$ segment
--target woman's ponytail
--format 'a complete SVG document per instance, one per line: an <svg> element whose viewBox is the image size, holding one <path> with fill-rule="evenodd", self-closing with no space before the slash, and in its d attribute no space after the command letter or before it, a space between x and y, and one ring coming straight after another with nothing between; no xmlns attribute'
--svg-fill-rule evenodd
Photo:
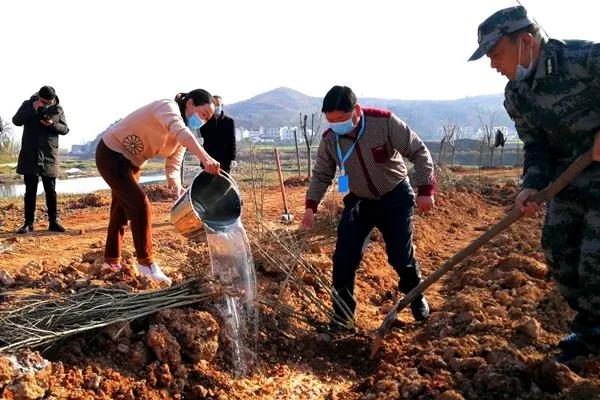
<svg viewBox="0 0 600 400"><path fill-rule="evenodd" d="M213 102L213 98L211 94L207 91L203 89L196 89L192 91L187 93L183 92L179 93L175 96L174 101L178 104L181 115L185 123L187 123L187 118L185 114L185 107L188 100L192 99L194 106L201 106L205 104L210 104Z"/></svg>

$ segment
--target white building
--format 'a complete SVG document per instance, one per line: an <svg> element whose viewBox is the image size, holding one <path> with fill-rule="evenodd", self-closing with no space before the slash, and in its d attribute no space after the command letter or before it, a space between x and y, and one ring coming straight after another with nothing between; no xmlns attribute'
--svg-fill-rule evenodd
<svg viewBox="0 0 600 400"><path fill-rule="evenodd" d="M293 141L294 139L294 133L295 129L297 132L297 127L292 127L284 126L279 128L279 134L280 140L285 141Z"/></svg>
<svg viewBox="0 0 600 400"><path fill-rule="evenodd" d="M268 128L265 133L262 137L265 139L281 140L280 139L280 129L276 128Z"/></svg>
<svg viewBox="0 0 600 400"><path fill-rule="evenodd" d="M235 134L236 142L241 142L244 138L244 132L246 131L245 128L241 127L236 127L235 130Z"/></svg>
<svg viewBox="0 0 600 400"><path fill-rule="evenodd" d="M245 130L243 134L243 139L251 141L255 143L260 142L263 132L262 128L261 130Z"/></svg>
<svg viewBox="0 0 600 400"><path fill-rule="evenodd" d="M284 126L279 128L279 132L280 140L283 142L293 142L294 140L294 134L296 133L299 144L304 142L304 138L299 129L297 126L293 126L289 127L288 126Z"/></svg>

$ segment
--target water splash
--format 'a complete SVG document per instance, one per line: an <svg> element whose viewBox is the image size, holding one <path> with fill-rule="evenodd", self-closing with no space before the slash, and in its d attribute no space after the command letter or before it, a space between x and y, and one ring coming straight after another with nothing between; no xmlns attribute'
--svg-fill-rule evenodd
<svg viewBox="0 0 600 400"><path fill-rule="evenodd" d="M256 278L253 260L249 242L244 228L239 218L234 224L222 230L215 231L206 225L207 239L211 264L211 272L214 278L219 280L228 293L216 305L223 321L223 332L230 344L232 359L236 376L245 376L249 374L256 362L257 354L258 314L256 306Z"/></svg>

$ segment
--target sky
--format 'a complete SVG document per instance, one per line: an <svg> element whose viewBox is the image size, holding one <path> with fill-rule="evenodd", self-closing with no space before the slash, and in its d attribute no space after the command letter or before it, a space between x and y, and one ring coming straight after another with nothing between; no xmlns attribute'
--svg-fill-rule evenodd
<svg viewBox="0 0 600 400"><path fill-rule="evenodd" d="M154 100L173 97L178 92L201 88L222 96L226 106L281 86L289 87L309 95L322 97L332 85L343 84L352 87L359 97L377 97L395 99L451 99L502 92L507 81L490 68L487 58L474 62L466 62L477 46L477 26L496 10L518 4L513 0L421 0L417 1L293 0L138 1L134 0L72 1L6 0L2 2L0 89L0 117L10 120L21 104L46 83L54 86L64 108L71 132L60 140L60 146L65 148L91 140L115 120ZM600 41L600 25L597 20L600 3L594 0L520 0L551 37L566 39L574 38ZM20 138L21 128L14 128L15 137Z"/></svg>

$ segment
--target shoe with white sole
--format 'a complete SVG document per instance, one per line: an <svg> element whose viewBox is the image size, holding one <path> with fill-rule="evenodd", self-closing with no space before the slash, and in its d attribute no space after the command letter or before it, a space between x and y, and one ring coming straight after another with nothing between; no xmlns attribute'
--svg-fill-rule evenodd
<svg viewBox="0 0 600 400"><path fill-rule="evenodd" d="M138 275L142 275L144 276L151 277L152 273L149 267L144 265L138 264L136 268Z"/></svg>
<svg viewBox="0 0 600 400"><path fill-rule="evenodd" d="M102 268L109 268L112 270L117 271L121 269L122 267L122 265L118 263L109 263L105 262L104 264L103 262Z"/></svg>
<svg viewBox="0 0 600 400"><path fill-rule="evenodd" d="M168 286L172 285L172 280L164 274L157 263L153 263L148 266L140 265L137 266L138 272L139 274L144 275L158 282L164 283Z"/></svg>

